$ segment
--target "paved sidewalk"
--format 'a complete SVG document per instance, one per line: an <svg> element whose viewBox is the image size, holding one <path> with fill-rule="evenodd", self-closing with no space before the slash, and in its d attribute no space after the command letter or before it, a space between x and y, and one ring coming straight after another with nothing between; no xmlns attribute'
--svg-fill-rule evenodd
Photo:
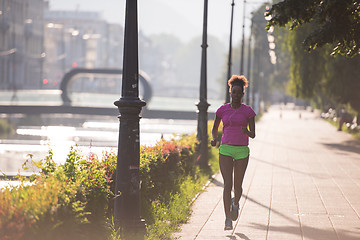
<svg viewBox="0 0 360 240"><path fill-rule="evenodd" d="M222 198L222 180L221 175L217 175L212 184L198 198L194 203L192 216L188 224L182 225L182 231L173 235L182 239L226 239L261 240L265 239L284 240L360 240L360 143L344 132L338 132L335 127L318 118L311 112L302 110L284 109L277 107L272 107L257 124L256 129L257 137L250 141L251 155L243 186L244 192L240 202L240 214L238 220L233 223L234 227L233 231L224 231L224 214Z"/></svg>

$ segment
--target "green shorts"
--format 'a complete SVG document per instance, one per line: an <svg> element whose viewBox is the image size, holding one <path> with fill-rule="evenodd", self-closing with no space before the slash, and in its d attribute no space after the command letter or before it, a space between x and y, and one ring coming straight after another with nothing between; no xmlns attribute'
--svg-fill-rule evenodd
<svg viewBox="0 0 360 240"><path fill-rule="evenodd" d="M248 146L236 146L224 144L219 146L219 153L223 155L229 156L236 160L245 158L249 156L250 150Z"/></svg>

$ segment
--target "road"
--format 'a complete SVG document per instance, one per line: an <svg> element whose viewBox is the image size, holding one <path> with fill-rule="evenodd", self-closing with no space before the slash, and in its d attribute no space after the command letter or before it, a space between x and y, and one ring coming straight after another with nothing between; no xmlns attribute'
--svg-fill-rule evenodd
<svg viewBox="0 0 360 240"><path fill-rule="evenodd" d="M257 124L257 137L250 142L251 155L243 186L244 192L240 202L240 216L234 224L234 231L223 231L225 220L222 199L222 178L219 174L205 191L196 200L193 207L193 214L188 224L182 225L182 231L174 235L183 239L225 239L262 240L266 239L283 240L351 240L360 239L360 142L354 139L347 133L339 132L332 126L311 112L302 110L284 109L272 106Z"/></svg>

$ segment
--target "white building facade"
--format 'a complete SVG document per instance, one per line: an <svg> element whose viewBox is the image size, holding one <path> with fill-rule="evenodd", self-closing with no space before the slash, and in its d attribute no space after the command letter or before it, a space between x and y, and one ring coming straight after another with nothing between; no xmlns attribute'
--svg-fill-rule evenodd
<svg viewBox="0 0 360 240"><path fill-rule="evenodd" d="M63 11L45 11L45 49L47 57L44 63L44 77L48 85L45 87L51 88L57 85L61 80L65 73L76 67L89 68L122 68L122 49L123 29L120 25L114 24L109 24L103 19L99 13L95 12Z"/></svg>
<svg viewBox="0 0 360 240"><path fill-rule="evenodd" d="M43 19L44 9L48 7L48 1L42 0L0 0L0 89L10 89L14 90L21 89L29 89L41 87L41 82L43 70L43 61L45 56L44 51L43 37L44 25Z"/></svg>
<svg viewBox="0 0 360 240"><path fill-rule="evenodd" d="M123 38L123 28L118 24L108 24L98 12L65 11L50 11L48 0L0 0L0 90L38 89L57 89L65 73L75 67L94 68L122 68Z"/></svg>

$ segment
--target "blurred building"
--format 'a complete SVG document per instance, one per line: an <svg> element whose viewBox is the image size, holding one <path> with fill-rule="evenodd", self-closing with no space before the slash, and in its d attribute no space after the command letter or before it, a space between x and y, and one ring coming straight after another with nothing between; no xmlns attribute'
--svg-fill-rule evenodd
<svg viewBox="0 0 360 240"><path fill-rule="evenodd" d="M44 84L48 88L52 88L59 84L64 74L74 67L97 68L122 68L122 57L123 27L117 24L108 24L98 12L62 11L45 11L45 36L44 38L46 58L44 64ZM87 88L86 84L91 84L91 80L89 83L81 83L81 88Z"/></svg>
<svg viewBox="0 0 360 240"><path fill-rule="evenodd" d="M21 89L57 89L64 74L72 68L76 67L99 68L122 68L123 30L122 26L118 24L108 24L98 12L63 11L50 11L48 0L0 0L0 89L14 90ZM107 81L115 83L119 80L111 79Z"/></svg>
<svg viewBox="0 0 360 240"><path fill-rule="evenodd" d="M42 0L0 0L0 89L22 89L39 88L41 82L43 69L42 64L45 57L43 43L43 18L44 10L48 5L48 1Z"/></svg>

